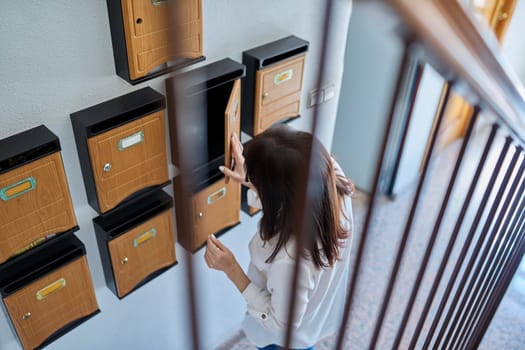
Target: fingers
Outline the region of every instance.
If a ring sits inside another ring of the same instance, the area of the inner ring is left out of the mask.
[[[239,180],[239,175],[235,172],[223,166],[220,166],[219,169],[225,176],[231,177],[235,180]]]
[[[211,236],[207,239],[206,250],[204,256],[205,261],[209,268],[217,269],[220,270],[221,268],[221,264],[220,262],[222,253],[220,249],[215,243],[212,239],[213,236]]]
[[[219,255],[221,250],[220,248],[213,239],[213,235],[210,235],[207,240],[206,251],[210,253],[210,255],[214,256],[218,256]]]
[[[208,267],[211,268],[215,268],[215,260],[213,256],[213,252],[212,254],[208,245],[206,248],[206,250],[204,256],[205,261]]]
[[[216,248],[222,251],[227,251],[228,249],[224,244],[213,235],[210,235],[208,239]]]
[[[217,270],[225,272],[232,264],[235,260],[231,252],[227,249],[225,245],[212,235],[207,238],[206,250],[204,256],[205,261],[208,267]]]
[[[204,255],[204,258],[206,263],[209,268],[213,268],[214,264],[213,266],[212,260],[209,255],[209,253],[207,249]]]
[[[236,132],[234,132],[232,136],[232,143],[236,145],[240,150],[242,153],[243,149],[243,146],[238,137]]]
[[[244,158],[242,154],[243,150],[243,147],[240,141],[235,133],[234,133],[232,137],[231,144],[233,156],[238,164],[243,165],[244,161]]]

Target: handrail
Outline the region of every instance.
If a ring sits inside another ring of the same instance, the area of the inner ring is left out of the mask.
[[[470,17],[458,0],[384,0],[399,16],[411,34],[418,38],[430,54],[431,62],[445,76],[452,72],[455,78],[466,82],[470,89],[466,90],[470,97],[470,102],[488,108],[494,112],[499,120],[503,122],[520,142],[525,144],[525,89],[503,56],[495,37],[484,35],[483,28]],[[471,97],[478,97],[477,101]]]

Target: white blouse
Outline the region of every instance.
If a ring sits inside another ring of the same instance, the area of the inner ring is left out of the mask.
[[[265,243],[261,240],[259,233],[255,233],[249,244],[249,248],[251,259],[247,274],[252,281],[242,293],[247,303],[247,312],[242,327],[247,337],[259,348],[270,344],[285,345],[286,332],[288,319],[290,291],[295,263],[294,255],[296,243],[292,238],[278,253],[272,263],[264,263],[273,251],[277,241],[277,237]],[[312,261],[301,258],[296,293],[296,304],[292,324],[294,329],[290,348],[306,348],[314,345],[319,340],[338,331],[341,324],[348,287],[351,240],[353,228],[352,206],[350,196],[344,199],[346,218],[342,218],[345,227],[351,234],[340,250],[340,259],[330,268],[317,268]],[[249,205],[256,206],[261,204],[254,202],[258,199],[251,189],[248,196]]]

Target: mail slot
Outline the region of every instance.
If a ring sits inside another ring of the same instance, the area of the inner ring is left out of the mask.
[[[147,87],[71,114],[71,118],[87,196],[89,204],[100,213],[106,213],[125,201],[130,200],[139,193],[161,187],[169,183],[167,161],[167,152],[165,122],[165,103],[164,96]]]
[[[9,137],[0,141],[0,264],[5,261],[30,249],[55,236],[77,227],[77,225],[60,151],[60,145],[58,137],[42,125]]]
[[[173,199],[160,189],[152,193],[146,195],[139,200],[120,207],[106,215],[97,217],[93,221],[107,286],[121,299],[176,264],[173,217]]]
[[[232,167],[230,147],[231,136],[235,133],[240,137],[241,88],[240,79],[245,75],[245,66],[235,61],[227,58],[177,76],[166,81],[170,131],[172,161],[182,171],[173,181],[174,187],[178,242],[186,249],[193,252],[200,248],[210,234],[223,232],[240,222],[240,185],[226,178],[219,170],[219,166]],[[175,96],[175,83],[180,87],[177,91],[180,95]],[[182,102],[176,104],[175,99]]]
[[[257,135],[265,130],[274,123],[288,121],[299,117],[302,88],[306,54],[309,44],[308,42],[295,36],[291,36],[259,46],[243,52],[243,62],[246,66],[246,77],[243,82],[242,91],[243,100],[242,121],[242,130],[249,135]]]
[[[11,260],[0,266],[0,291],[6,309],[13,326],[24,349],[33,349],[40,348],[50,343],[79,325],[99,312],[98,306],[85,253],[84,244],[71,233],[67,233],[54,240],[48,241],[28,252]]]
[[[174,70],[203,60],[202,0],[179,0],[175,1],[159,0],[107,0],[109,18],[116,71],[119,76],[132,84],[136,84]],[[177,48],[170,47],[170,37],[177,39]]]

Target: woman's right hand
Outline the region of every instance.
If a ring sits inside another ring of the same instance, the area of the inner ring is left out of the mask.
[[[250,188],[254,188],[252,184],[246,181],[245,160],[243,154],[243,146],[235,132],[231,137],[230,147],[232,156],[232,169],[229,169],[223,166],[220,166],[219,169],[224,175],[231,178],[235,181],[244,185]]]

